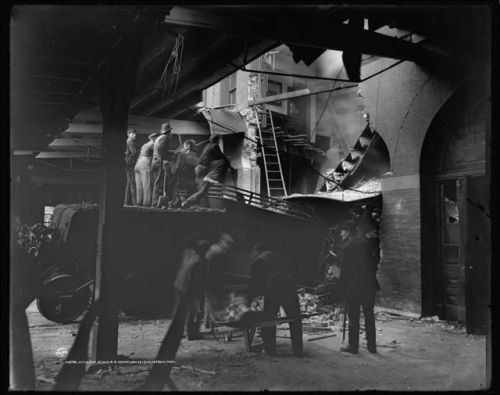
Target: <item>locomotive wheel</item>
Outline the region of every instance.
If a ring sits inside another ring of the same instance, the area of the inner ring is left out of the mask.
[[[66,274],[56,274],[44,282],[45,294],[37,300],[37,306],[39,311],[45,318],[58,323],[68,323],[74,320],[84,313],[89,306],[92,300],[92,294],[89,285],[77,291],[76,290],[79,286],[83,284],[84,280],[74,276]]]

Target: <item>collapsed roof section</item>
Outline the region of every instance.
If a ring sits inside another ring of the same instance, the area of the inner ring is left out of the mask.
[[[247,130],[246,124],[242,116],[236,111],[222,108],[216,109],[205,108],[201,112],[210,126],[211,133],[217,135],[227,135],[245,133]]]

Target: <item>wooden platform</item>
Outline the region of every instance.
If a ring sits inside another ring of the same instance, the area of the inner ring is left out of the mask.
[[[227,209],[223,208],[222,209],[216,208],[201,207],[179,208],[171,208],[173,209],[166,208],[162,208],[143,206],[122,206],[127,211],[141,212],[150,213],[201,213],[199,212],[208,213],[206,212],[215,213],[225,213]]]

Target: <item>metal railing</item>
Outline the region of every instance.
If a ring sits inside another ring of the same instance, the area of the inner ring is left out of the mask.
[[[313,215],[311,215],[291,202],[279,198],[267,196],[230,185],[211,185],[208,192],[208,198],[220,198],[225,200],[229,200],[261,209],[295,217],[303,219],[311,219]]]

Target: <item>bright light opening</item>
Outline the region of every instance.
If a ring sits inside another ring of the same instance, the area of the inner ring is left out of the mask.
[[[53,206],[45,206],[44,209],[44,222],[43,222],[45,226],[49,227],[51,224],[53,216],[54,208]]]

